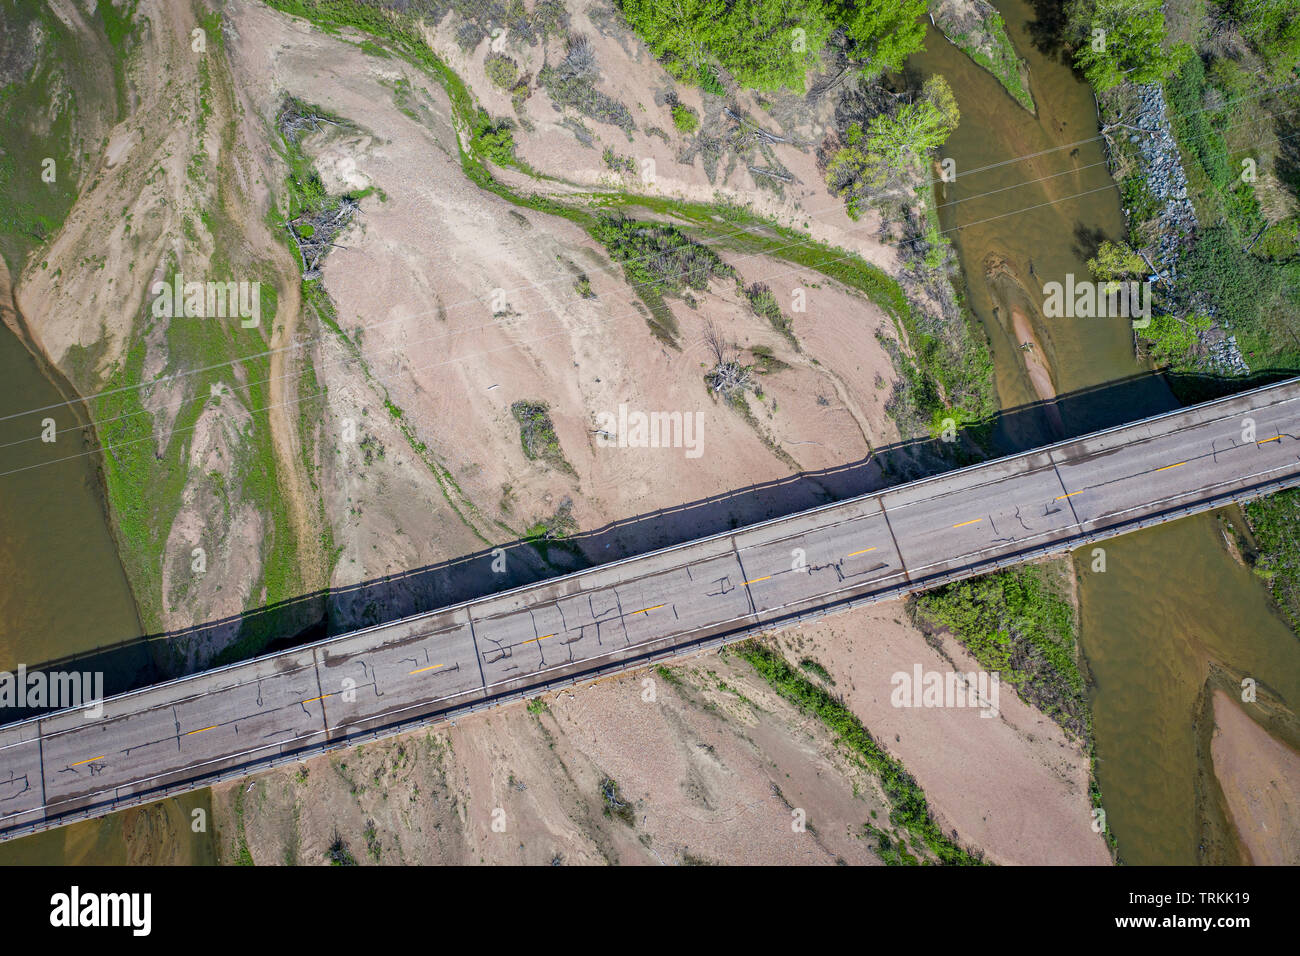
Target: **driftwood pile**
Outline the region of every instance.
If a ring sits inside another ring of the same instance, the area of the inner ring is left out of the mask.
[[[318,279],[321,274],[319,264],[327,252],[337,244],[332,240],[340,234],[359,209],[359,202],[348,197],[341,197],[335,206],[329,206],[313,212],[305,212],[287,224],[302,258],[304,280]]]
[[[304,280],[320,278],[320,263],[327,252],[337,244],[333,241],[346,227],[359,208],[358,201],[348,196],[335,199],[325,195],[323,188],[316,181],[307,192],[309,197],[300,215],[285,224],[291,235],[300,254]],[[296,98],[286,96],[276,117],[277,128],[288,143],[296,145],[302,136],[320,131],[323,125],[341,126],[345,124],[321,114]]]
[[[277,125],[282,135],[290,142],[296,144],[303,132],[318,132],[323,124],[339,126],[337,122],[309,110],[302,102],[290,97],[285,99],[277,117]]]

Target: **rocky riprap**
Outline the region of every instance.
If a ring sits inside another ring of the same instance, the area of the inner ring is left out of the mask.
[[[1224,337],[1209,344],[1205,365],[1208,371],[1220,374],[1237,375],[1248,375],[1250,370],[1236,343],[1235,336],[1224,333]],[[1215,330],[1211,330],[1207,335],[1214,334]]]
[[[1172,131],[1162,85],[1153,83],[1134,87],[1134,109],[1129,116],[1117,111],[1114,120],[1118,129],[1136,149],[1139,171],[1145,179],[1148,191],[1162,205],[1156,219],[1158,238],[1151,251],[1156,274],[1172,302],[1193,304],[1204,313],[1213,315],[1213,310],[1197,296],[1196,290],[1178,287],[1178,261],[1199,226],[1194,206],[1188,194],[1188,185],[1177,143]],[[1206,349],[1205,365],[1208,370],[1221,374],[1247,374],[1249,368],[1237,346],[1236,339],[1216,318],[1216,325],[1200,337]]]
[[[1159,226],[1159,237],[1153,258],[1161,279],[1168,283],[1177,276],[1177,264],[1182,250],[1198,225],[1194,207],[1188,195],[1188,184],[1182,165],[1177,143],[1172,133],[1162,86],[1156,82],[1136,87],[1136,114],[1131,116],[1117,116],[1124,134],[1137,149],[1140,169],[1150,192],[1161,204],[1161,210],[1156,220]]]

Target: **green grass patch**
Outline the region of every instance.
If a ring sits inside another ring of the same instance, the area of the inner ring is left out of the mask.
[[[1032,96],[1023,79],[1020,62],[1000,14],[993,10],[984,22],[984,33],[993,40],[993,54],[987,54],[980,45],[981,35],[958,35],[950,38],[955,45],[996,78],[1019,104],[1031,112],[1037,111]]]

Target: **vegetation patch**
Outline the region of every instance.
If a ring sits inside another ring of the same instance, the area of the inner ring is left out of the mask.
[[[602,812],[605,817],[619,820],[631,828],[635,826],[635,813],[633,807],[623,796],[616,781],[609,777],[604,777],[600,784],[600,791],[603,803]]]
[[[1018,103],[1031,112],[1035,112],[1035,104],[1025,81],[1025,71],[1012,43],[1001,15],[991,7],[976,3],[975,8],[982,17],[978,27],[969,31],[950,33],[948,23],[935,12],[938,23],[952,42],[978,64],[996,77]]]
[[[622,264],[627,279],[649,311],[651,329],[664,343],[677,347],[678,325],[664,300],[665,296],[682,297],[690,306],[696,303],[690,292],[707,290],[710,278],[734,278],[735,272],[713,250],[696,242],[674,225],[642,222],[619,216],[601,218],[590,231],[593,237],[604,245],[613,260]]]
[[[826,668],[813,658],[804,658],[800,660],[799,665],[802,669],[832,686],[835,682]]]
[[[484,66],[485,74],[492,83],[503,90],[511,90],[519,79],[519,71],[517,62],[507,55],[496,53],[489,53],[484,60]]]
[[[578,36],[570,41],[565,57],[557,67],[546,66],[538,73],[538,83],[548,94],[557,108],[570,108],[582,115],[598,122],[618,127],[630,138],[637,128],[630,110],[622,103],[597,89],[595,85],[599,78],[599,70],[593,48],[585,37]]]
[[[856,716],[829,693],[794,670],[779,654],[763,644],[751,639],[734,646],[735,652],[752,666],[777,692],[802,712],[817,718],[836,735],[838,741],[859,764],[877,776],[890,805],[890,822],[916,836],[942,864],[975,865],[983,863],[979,854],[973,854],[945,835],[932,817],[923,791],[901,763],[888,755]]]
[[[875,0],[786,0],[780,4],[756,0],[690,0],[668,5],[658,0],[617,0],[627,21],[674,78],[721,96],[725,90],[717,76],[721,67],[742,86],[767,91],[782,89],[803,93],[806,73],[821,66],[823,50],[838,27],[845,53],[866,76],[876,76],[887,70],[900,70],[906,57],[923,46],[926,0],[898,0],[886,4]]]
[[[675,103],[671,109],[671,113],[674,125],[679,131],[685,134],[695,133],[699,126],[699,117],[695,110],[681,103]]]
[[[1277,493],[1246,504],[1244,509],[1259,551],[1253,569],[1267,582],[1274,599],[1287,618],[1293,630],[1300,632],[1300,537],[1296,534],[1300,525],[1300,490],[1293,489]]]
[[[1155,82],[1172,73],[1193,55],[1189,44],[1165,44],[1165,19],[1161,0],[1094,0],[1090,4],[1087,0],[1072,7],[1074,26],[1078,41],[1075,63],[1098,93],[1103,93],[1125,82],[1140,84]]]
[[[357,866],[357,861],[336,828],[330,845],[326,851],[325,856],[331,866]]]
[[[95,91],[79,40],[47,4],[26,3],[22,0],[1,0],[0,5],[0,167],[0,252],[15,277],[21,272],[28,255],[58,231],[76,199],[82,160],[75,136],[76,125],[84,110],[94,109],[94,102],[55,92],[68,89]],[[124,63],[127,44],[134,39],[134,1],[118,9],[109,4],[99,4],[94,15],[103,18],[103,28]],[[117,89],[119,103],[126,91]],[[112,107],[108,96],[102,106]],[[54,181],[45,181],[51,171]]]
[[[572,473],[573,469],[564,458],[549,412],[549,407],[545,402],[522,400],[512,403],[511,412],[520,427],[521,444],[527,459],[532,460],[541,460],[560,470]]]
[[[567,540],[570,536],[578,531],[579,526],[572,513],[573,505],[572,499],[566,496],[561,501],[552,515],[535,521],[526,529],[524,538],[537,552],[544,562],[551,564],[551,550],[557,549],[568,558],[571,565],[574,561],[584,564],[582,553],[574,542]]]
[[[732,278],[736,272],[710,248],[692,240],[676,226],[660,223],[641,222],[621,217],[604,217],[592,232],[607,249],[614,260],[623,264],[629,280],[638,285],[649,286],[665,294],[687,296],[688,290],[705,291],[711,278]]]
[[[484,110],[478,109],[471,137],[471,147],[476,154],[500,166],[520,167],[520,162],[515,154],[514,122],[506,118],[495,120]]]
[[[881,192],[897,192],[901,189],[913,189],[927,178],[926,157],[945,142],[959,123],[960,115],[952,89],[941,75],[928,77],[916,99],[901,102],[871,118],[865,127],[859,122],[850,123],[842,136],[842,145],[831,157],[826,166],[826,182],[831,194],[846,198],[846,211],[856,220],[869,202],[878,202]]]
[[[773,328],[787,338],[796,349],[800,348],[793,332],[793,321],[783,313],[775,295],[767,285],[759,281],[741,289],[755,315],[766,318]]]
[[[1057,586],[1048,581],[1041,567],[1024,566],[982,577],[956,582],[915,596],[908,605],[915,620],[923,629],[945,628],[951,631],[985,669],[1001,674],[1001,679],[1015,687],[1021,697],[1061,725],[1070,734],[1085,741],[1090,739],[1090,719],[1083,678],[1077,662],[1076,629],[1073,607]]]

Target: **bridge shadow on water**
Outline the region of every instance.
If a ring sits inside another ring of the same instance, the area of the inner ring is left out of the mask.
[[[1059,396],[1054,400],[1004,410],[989,421],[965,430],[954,443],[930,438],[903,441],[876,449],[868,458],[827,469],[805,472],[622,520],[559,540],[520,540],[458,558],[341,588],[319,591],[240,615],[173,632],[131,638],[110,646],[45,662],[28,670],[103,672],[105,695],[124,692],[201,669],[229,663],[497,593],[507,589],[830,503],[1003,455],[1012,454],[1291,377],[1292,372],[1265,372],[1246,378],[1152,372]],[[225,648],[215,656],[187,669],[196,647]],[[0,723],[18,720],[36,713],[6,708]]]

